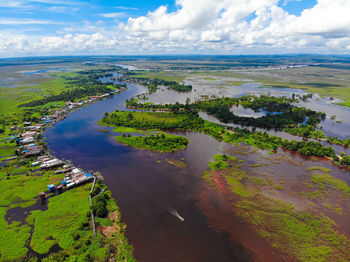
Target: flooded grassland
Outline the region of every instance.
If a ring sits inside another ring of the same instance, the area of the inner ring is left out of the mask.
[[[88,170],[99,171],[121,210],[123,222],[127,225],[126,234],[135,251],[135,258],[140,261],[334,261],[349,260],[349,247],[350,229],[347,223],[349,219],[350,176],[348,171],[332,164],[329,160],[312,157],[306,157],[294,152],[279,149],[275,152],[258,149],[242,144],[230,144],[218,141],[206,134],[187,131],[164,131],[172,135],[185,136],[190,141],[183,150],[162,153],[148,150],[140,150],[118,143],[114,137],[133,132],[130,130],[115,130],[111,127],[100,127],[98,122],[106,112],[110,113],[116,109],[127,111],[124,102],[132,97],[145,97],[147,101],[158,103],[185,103],[188,97],[192,101],[205,97],[238,96],[251,93],[260,94],[269,92],[273,95],[307,94],[299,89],[267,86],[248,75],[227,72],[195,73],[176,73],[174,77],[167,71],[159,74],[192,85],[192,92],[181,93],[162,87],[153,94],[146,94],[146,87],[128,83],[127,90],[112,97],[72,112],[68,117],[45,131],[45,140],[52,151],[59,157],[72,160],[75,166]],[[348,108],[328,103],[329,99],[316,96],[303,106],[326,112],[328,117],[322,124],[324,132],[345,138],[349,137]],[[16,221],[21,220],[17,210],[11,210],[6,219]],[[333,111],[338,116],[335,120],[329,118]],[[109,235],[107,226],[100,231]],[[239,109],[241,114],[255,114]],[[233,157],[222,158],[223,154]]]

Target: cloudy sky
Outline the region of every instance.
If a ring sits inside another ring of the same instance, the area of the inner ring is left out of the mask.
[[[0,57],[55,55],[80,55],[107,54],[118,55],[151,54],[271,54],[294,53],[350,54],[350,0],[175,0],[146,0],[89,0],[0,0]]]

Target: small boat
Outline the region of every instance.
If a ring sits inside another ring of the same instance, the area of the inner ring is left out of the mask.
[[[184,221],[184,218],[174,209],[170,208],[168,209],[170,213],[171,213],[179,219],[179,220]]]

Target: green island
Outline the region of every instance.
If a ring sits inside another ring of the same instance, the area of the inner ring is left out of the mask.
[[[97,78],[109,75],[114,68],[108,68],[101,66],[66,72],[51,73],[41,79],[39,84],[33,85],[29,91],[25,84],[17,88],[0,88],[1,94],[0,107],[1,111],[0,120],[1,125],[0,138],[0,261],[40,261],[46,262],[53,261],[105,261],[113,257],[118,261],[134,261],[133,250],[124,235],[126,226],[121,222],[121,214],[108,189],[99,178],[90,197],[95,197],[90,208],[89,199],[92,183],[85,184],[70,189],[58,194],[47,192],[48,185],[60,185],[65,176],[62,169],[58,167],[59,174],[51,169],[41,169],[36,166],[37,156],[25,156],[22,149],[18,151],[19,146],[16,138],[22,133],[26,132],[25,122],[29,122],[36,131],[34,142],[41,150],[46,151],[47,147],[41,135],[45,128],[64,118],[71,111],[109,96],[119,91],[124,85],[109,83],[101,83]],[[16,221],[6,215],[15,208],[31,208],[24,215],[24,221]],[[48,200],[47,209],[34,206],[40,201],[38,197],[40,192],[45,192]],[[91,211],[94,215],[94,219],[97,229],[95,238],[92,228]]]
[[[187,85],[181,84],[176,81],[172,81],[166,80],[164,79],[143,77],[133,72],[126,72],[124,77],[123,80],[126,81],[133,81],[141,84],[146,86],[147,87],[150,94],[155,92],[158,90],[159,86],[167,86],[168,89],[173,90],[179,92],[189,92],[193,89],[191,85]]]
[[[265,95],[258,96],[249,95],[236,98],[228,98],[228,97],[209,99],[199,100],[190,104],[164,104],[140,103],[135,99],[131,99],[126,102],[128,107],[149,110],[168,110],[176,112],[182,110],[188,110],[203,111],[218,118],[221,122],[239,124],[245,126],[251,126],[272,129],[270,128],[289,130],[288,128],[292,127],[305,121],[308,116],[307,124],[314,127],[323,119],[325,118],[326,114],[322,112],[318,112],[302,107],[298,107],[291,104],[292,102],[296,102],[298,100],[281,97],[276,97]],[[265,111],[266,115],[259,118],[238,116],[233,113],[230,109],[233,107],[239,105],[252,109],[256,112]]]
[[[334,222],[328,217],[321,215],[315,215],[311,212],[298,210],[291,204],[281,200],[277,200],[268,195],[264,194],[263,188],[268,188],[271,190],[284,190],[280,185],[274,185],[272,180],[263,176],[255,177],[249,176],[246,171],[243,171],[237,158],[229,155],[215,155],[213,161],[209,163],[208,170],[204,173],[203,178],[210,184],[216,188],[216,182],[219,177],[225,179],[226,185],[235,197],[233,208],[240,218],[242,219],[258,232],[258,234],[269,241],[273,247],[281,250],[285,259],[292,257],[299,261],[303,261],[307,262],[312,261],[316,262],[321,261],[346,261],[350,259],[350,241],[343,235],[338,232]],[[310,183],[319,186],[325,190],[325,186],[329,185],[341,193],[349,194],[350,187],[346,185],[343,181],[326,174],[316,175],[312,176]]]
[[[224,128],[223,126],[206,121],[202,119],[198,116],[198,112],[191,108],[190,104],[159,105],[146,103],[148,104],[137,103],[136,99],[127,100],[127,105],[139,109],[155,109],[155,108],[168,110],[169,112],[139,112],[126,113],[130,115],[130,122],[125,117],[121,119],[118,115],[118,112],[111,113],[107,118],[106,116],[101,120],[103,124],[119,126],[117,125],[148,129],[149,128],[168,129],[189,130],[201,132],[208,134],[219,140],[223,140],[228,143],[236,143],[240,142],[260,148],[264,149],[275,150],[278,148],[282,148],[295,151],[308,156],[329,157],[337,164],[348,166],[348,156],[340,156],[336,155],[333,146],[326,147],[319,142],[309,141],[299,141],[283,139],[279,137],[267,134],[266,132],[258,132],[240,128]],[[323,116],[323,113],[313,112],[309,113],[313,115]],[[219,108],[222,108],[222,103],[218,103],[216,99],[214,105],[218,105]],[[252,123],[256,120],[253,118],[249,118]],[[315,122],[319,121],[319,118],[315,117]],[[203,107],[199,105],[199,110]],[[282,121],[285,122],[284,117]],[[226,100],[225,98],[220,100]],[[195,109],[197,104],[196,102]]]
[[[175,135],[171,135],[164,133],[158,135],[142,136],[128,136],[124,134],[121,136],[117,136],[115,137],[117,141],[123,144],[140,149],[147,149],[160,152],[172,152],[180,150],[185,148],[189,142],[187,138]]]

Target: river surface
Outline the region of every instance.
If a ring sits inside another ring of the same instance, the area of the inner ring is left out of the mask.
[[[180,135],[187,136],[191,142],[186,149],[173,153],[158,153],[145,150],[138,150],[119,144],[113,137],[112,128],[98,126],[97,122],[102,118],[104,113],[119,110],[128,110],[125,106],[125,100],[146,91],[144,87],[128,83],[128,89],[112,97],[72,112],[66,119],[47,129],[45,137],[49,147],[60,157],[72,160],[75,165],[87,170],[92,170],[101,172],[107,185],[121,210],[123,222],[127,224],[126,235],[130,243],[134,246],[136,259],[141,261],[288,261],[282,253],[273,248],[235,214],[231,197],[207,185],[202,178],[202,174],[215,154],[228,153],[242,157],[246,160],[242,167],[251,175],[266,172],[278,182],[288,182],[285,191],[278,193],[278,197],[297,206],[302,206],[305,201],[300,199],[293,193],[301,182],[309,179],[305,168],[315,165],[314,160],[279,150],[280,163],[276,164],[276,160],[268,160],[268,151],[252,149],[251,147],[230,145],[216,140],[209,136],[193,132],[171,132]],[[348,173],[334,166],[328,161],[321,161],[316,164],[329,168],[333,175],[350,183]],[[348,231],[347,221],[349,214],[345,210],[342,217],[332,216],[344,231]],[[188,167],[181,168],[168,161],[183,161]],[[248,166],[258,162],[264,163],[264,166],[253,169]],[[175,210],[185,220],[183,221],[173,214]],[[109,133],[101,132],[100,129],[109,129]],[[266,161],[271,161],[267,166]]]
[[[116,109],[125,110],[125,100],[140,92],[144,92],[144,87],[129,84],[127,90],[113,97],[80,109],[70,114],[66,119],[47,129],[45,136],[49,147],[60,157],[72,160],[74,164],[88,170],[98,171],[102,173],[106,183],[121,209],[123,222],[127,224],[127,237],[135,249],[135,257],[140,261],[250,261],[254,256],[256,260],[267,259],[274,262],[279,260],[267,243],[240,221],[228,207],[228,203],[214,190],[210,189],[203,181],[201,177],[203,172],[214,155],[223,152],[227,145],[217,141],[207,135],[190,132],[181,133],[189,138],[191,142],[186,150],[181,150],[174,154],[166,154],[134,149],[118,144],[111,135],[98,131],[102,128],[96,124],[101,118],[105,112],[111,112]],[[227,232],[222,227],[216,229],[202,209],[231,219],[233,227],[237,234],[246,239],[245,242],[252,242],[251,247],[243,246],[231,239],[232,232]],[[187,168],[181,168],[167,162],[167,160],[185,161]],[[172,214],[171,210],[175,210],[184,218],[184,222]]]

